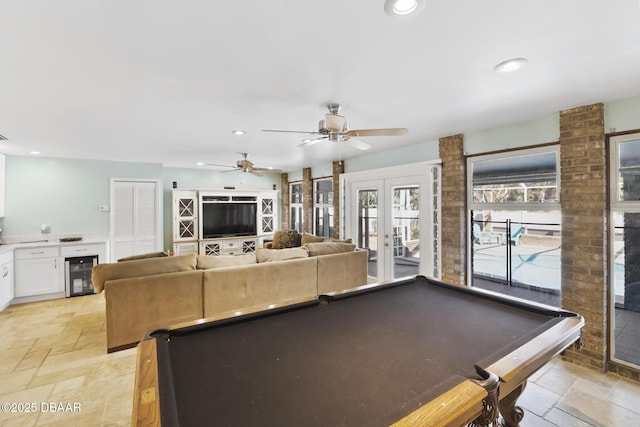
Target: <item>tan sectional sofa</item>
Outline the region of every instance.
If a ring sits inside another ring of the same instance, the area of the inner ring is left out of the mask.
[[[354,244],[328,243],[310,243],[302,247],[286,249],[258,249],[255,254],[216,257],[191,254],[171,257],[141,259],[98,265],[93,268],[93,282],[98,292],[104,291],[106,306],[107,349],[111,352],[135,346],[149,331],[203,318],[219,319],[317,298],[318,295],[334,293],[367,284],[367,251],[355,250]]]

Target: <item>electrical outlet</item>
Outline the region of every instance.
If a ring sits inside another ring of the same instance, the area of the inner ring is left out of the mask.
[[[50,225],[42,224],[40,228],[41,232],[41,233],[46,234],[51,232],[51,227],[49,226]]]

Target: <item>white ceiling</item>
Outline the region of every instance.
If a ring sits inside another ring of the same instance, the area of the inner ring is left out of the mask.
[[[439,137],[478,130],[543,116],[571,107],[640,95],[640,0],[430,0],[418,15],[394,19],[384,13],[382,0],[257,0],[251,1],[183,0],[0,0],[0,133],[9,139],[0,143],[0,152],[22,156],[35,149],[48,156],[160,163],[177,167],[195,167],[197,161],[232,165],[245,150],[258,167],[277,167],[288,171],[361,155],[362,151],[326,141],[307,148],[296,148],[305,135],[263,133],[260,129],[316,130],[328,101],[345,104],[342,113],[354,128],[407,127],[409,136],[366,138],[373,147],[368,153],[435,140]],[[527,57],[529,65],[514,74],[496,74],[492,67],[512,57]],[[234,128],[248,131],[244,136],[231,135]]]

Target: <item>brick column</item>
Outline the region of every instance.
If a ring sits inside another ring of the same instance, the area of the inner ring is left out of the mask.
[[[290,229],[289,223],[290,223],[289,217],[290,213],[290,201],[289,188],[288,173],[282,173],[281,176],[281,225],[280,229]]]
[[[311,168],[303,168],[303,232],[313,234],[313,182],[311,174]]]
[[[333,191],[333,239],[340,239],[340,228],[341,224],[340,211],[341,203],[340,180],[340,176],[344,171],[344,163],[341,161],[335,161],[332,163]]]
[[[584,347],[581,351],[568,350],[565,355],[566,359],[578,364],[602,371],[606,369],[607,349],[607,259],[607,220],[608,214],[607,201],[606,152],[604,132],[604,105],[600,103],[571,109],[560,112],[560,149],[562,229],[561,261],[562,277],[562,307],[577,312],[585,318],[585,326],[582,331]]]
[[[441,202],[442,218],[441,228],[442,256],[442,280],[451,284],[466,285],[466,240],[467,232],[466,209],[466,163],[463,151],[463,135],[459,134],[439,139],[439,150],[442,163],[442,198]]]

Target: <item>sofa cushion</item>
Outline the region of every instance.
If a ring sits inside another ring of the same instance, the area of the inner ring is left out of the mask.
[[[148,253],[135,255],[121,258],[117,260],[117,262],[121,262],[135,260],[153,258],[163,257],[167,257],[169,253],[165,252],[151,252],[153,253]]]
[[[207,269],[240,265],[253,264],[257,262],[255,253],[247,253],[249,254],[233,255],[223,255],[219,256],[201,255],[197,255],[197,269]]]
[[[104,283],[109,280],[121,279],[167,273],[194,270],[196,269],[196,255],[192,253],[184,255],[168,257],[153,258],[125,261],[127,262],[99,264],[93,267],[92,272],[92,283],[99,294],[104,288]]]
[[[256,254],[257,262],[260,263],[276,261],[281,261],[290,259],[305,258],[310,257],[308,252],[305,248],[299,247],[294,248],[276,249],[267,249],[261,248],[257,249]]]
[[[350,238],[346,239],[327,239],[323,240],[326,242],[330,242],[347,243],[353,243],[352,239]]]
[[[355,244],[339,242],[319,242],[315,243],[308,243],[304,246],[308,251],[310,256],[314,256],[332,254],[346,252],[350,252],[355,251]]]
[[[272,249],[279,249],[297,247],[301,246],[301,237],[297,230],[279,230],[274,233],[274,238],[272,244]]]
[[[317,236],[307,233],[303,233],[301,237],[301,245],[305,245],[307,243],[322,242],[326,240],[324,239],[326,238]]]

